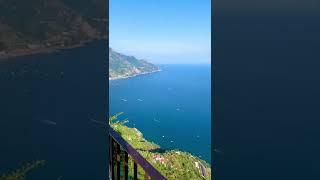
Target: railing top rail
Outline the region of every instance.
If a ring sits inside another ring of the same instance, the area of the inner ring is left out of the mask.
[[[145,158],[141,156],[139,152],[136,150],[127,142],[111,127],[109,125],[109,133],[118,144],[131,156],[136,163],[140,165],[149,176],[155,179],[160,180],[166,180],[166,178],[148,162]]]

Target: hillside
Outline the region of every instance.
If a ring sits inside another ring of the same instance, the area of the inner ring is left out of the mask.
[[[0,57],[4,57],[27,54],[37,51],[44,51],[50,49],[56,49],[74,46],[97,39],[106,38],[107,10],[106,0],[79,0],[75,1],[71,0],[30,0],[26,1],[16,0],[0,0]]]
[[[127,121],[117,121],[117,116],[112,116],[109,121],[112,127],[116,131],[132,146],[147,160],[163,175],[169,179],[211,179],[211,169],[210,164],[193,155],[189,153],[178,150],[164,150],[158,145],[145,139],[142,133],[137,129],[128,127],[123,124]],[[138,179],[143,179],[144,173],[141,168],[138,171]],[[129,160],[129,168],[133,170],[133,165],[132,160]],[[205,176],[202,176],[202,167],[205,171]],[[132,177],[132,171],[128,175]]]
[[[110,48],[109,49],[109,80],[123,78],[134,76],[141,74],[149,73],[159,71],[160,69],[156,66],[144,60],[141,60],[136,58],[132,56],[129,56],[116,52]]]
[[[19,169],[13,170],[12,172],[8,172],[4,174],[0,174],[0,180],[23,180],[27,179],[27,174],[36,169],[45,165],[46,163],[46,161],[42,160],[36,160],[38,161],[29,162],[25,164]]]

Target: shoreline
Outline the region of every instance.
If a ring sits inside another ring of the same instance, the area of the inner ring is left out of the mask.
[[[138,129],[128,126],[118,121],[119,122],[111,122],[110,126],[113,130],[121,135],[121,137],[135,149],[139,152],[142,157],[154,166],[160,173],[165,174],[170,177],[174,176],[178,173],[181,177],[187,174],[197,178],[204,177],[201,179],[211,179],[212,175],[212,165],[205,160],[198,156],[190,152],[182,150],[176,149],[168,149],[161,152],[153,151],[159,149],[163,149],[160,145],[153,142],[145,138],[143,133]],[[170,171],[172,167],[177,167],[176,172],[172,172]],[[192,169],[184,168],[183,164],[186,164],[186,167],[193,167]],[[167,162],[171,166],[164,166]]]
[[[123,76],[117,77],[109,78],[109,81],[117,80],[126,79],[132,78],[137,76],[149,74],[163,71],[160,69],[157,70],[152,71],[148,72],[145,72],[133,75],[127,76]]]
[[[46,47],[42,47],[35,49],[17,49],[5,54],[0,54],[0,62],[3,61],[9,61],[12,59],[20,57],[35,55],[42,54],[48,54],[56,52],[59,52],[63,50],[71,49],[81,47],[83,47],[89,43],[91,43],[97,41],[107,39],[103,37],[101,38],[94,39],[90,40],[82,41],[80,43],[68,46],[58,46]]]

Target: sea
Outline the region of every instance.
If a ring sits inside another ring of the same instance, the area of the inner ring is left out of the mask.
[[[34,180],[51,179],[76,179],[80,180],[95,179],[108,179],[108,137],[107,126],[96,121],[108,123],[108,90],[106,42],[98,41],[79,48],[69,49],[46,54],[41,54],[18,57],[7,60],[0,60],[0,175],[9,173],[20,168],[27,163],[37,160],[46,160],[45,165],[29,172],[26,178]],[[177,149],[189,152],[210,162],[211,123],[210,110],[210,65],[161,65],[162,72],[143,75],[128,79],[116,80],[109,82],[110,88],[109,100],[110,106],[110,114],[125,112],[120,118],[129,118],[129,126],[138,128],[144,135],[146,139],[154,142],[166,149]]]
[[[122,112],[123,114],[119,116],[119,120],[128,119],[127,126],[136,128],[141,131],[146,139],[159,145],[165,150],[179,150],[188,152],[199,157],[209,163],[211,163],[211,66],[202,64],[192,65],[176,64],[174,65],[159,65],[162,71],[138,76],[130,78],[109,81],[109,114],[112,115]]]
[[[0,60],[0,67],[0,175],[11,172],[20,168],[27,163],[37,160],[46,160],[46,165],[33,170],[27,174],[26,179],[38,180],[75,179],[81,180],[96,179],[108,179],[107,138],[107,128],[91,120],[107,122],[107,86],[108,80],[106,76],[107,63],[106,44],[103,40],[80,48],[70,49],[48,54],[42,54],[20,57],[8,60]]]

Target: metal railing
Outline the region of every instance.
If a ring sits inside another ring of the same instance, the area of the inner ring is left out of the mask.
[[[129,180],[129,165],[128,161],[130,156],[133,162],[133,179],[136,180],[138,179],[138,165],[144,170],[145,174],[144,178],[147,180],[151,179],[158,180],[166,180],[166,178],[160,173],[144,158],[140,154],[137,150],[136,150],[117,133],[113,128],[109,126],[109,166],[110,178],[113,180],[118,180],[122,179]],[[121,158],[121,155],[124,155],[124,158]],[[121,168],[121,164],[123,165]]]

